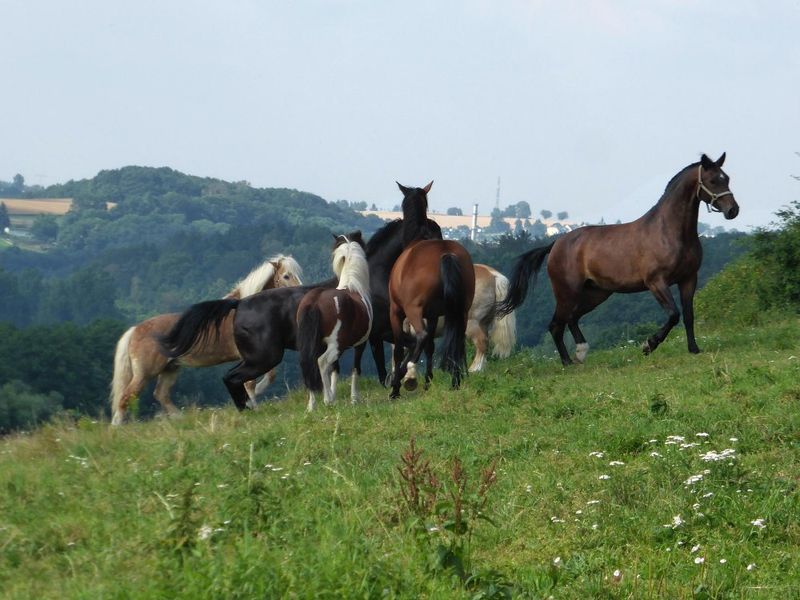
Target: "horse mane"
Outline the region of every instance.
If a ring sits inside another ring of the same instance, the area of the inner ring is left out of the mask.
[[[302,272],[299,265],[292,257],[283,255],[276,255],[268,259],[254,269],[238,282],[235,285],[225,298],[233,297],[244,298],[259,292],[264,289],[265,285],[273,279],[276,273],[275,264],[280,264],[298,275]]]
[[[333,252],[332,263],[333,268],[339,280],[337,289],[344,289],[359,294],[369,302],[370,296],[369,271],[365,251],[358,242],[349,241],[336,247]]]
[[[701,161],[697,161],[687,166],[681,170],[674,176],[670,179],[666,186],[662,197],[672,190],[676,186],[678,182],[687,171],[693,168],[697,168]]]
[[[402,232],[403,246],[407,246],[412,241],[420,239],[425,239],[431,236],[431,228],[428,224],[427,211],[427,199],[424,191],[420,188],[416,188],[404,197],[402,204],[403,215],[402,226]]]

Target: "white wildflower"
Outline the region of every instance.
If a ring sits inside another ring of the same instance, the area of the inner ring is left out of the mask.
[[[698,437],[705,438],[709,437],[709,434],[706,432],[700,432],[695,434],[697,438]]]
[[[224,484],[218,484],[216,487],[221,489],[224,488],[228,487],[228,484]]]
[[[701,497],[705,499],[706,498],[712,497],[714,494],[713,492],[709,492],[705,494]]]
[[[687,486],[693,485],[698,482],[702,480],[704,476],[703,474],[696,474],[698,475],[693,475],[688,478],[684,481],[684,485]]]
[[[700,544],[696,544],[691,548],[690,553],[694,553],[698,551],[701,547],[701,545]]]
[[[602,458],[604,457],[604,452],[598,451],[593,451],[589,453],[590,458],[591,457]]]
[[[648,441],[648,443],[653,444],[659,443],[657,439],[652,439]]]
[[[597,530],[599,526],[597,525],[599,524],[595,523],[590,527],[594,530]]]
[[[752,571],[756,568],[756,564],[755,563],[751,563],[747,565],[746,570],[748,571]]]
[[[559,567],[561,565],[562,561],[561,557],[559,556],[558,556],[554,558],[552,562],[555,567]]]
[[[764,529],[766,526],[765,521],[766,520],[762,518],[758,518],[750,522],[753,526],[760,528],[758,529]]]
[[[618,569],[616,569],[613,573],[613,581],[617,582],[621,581],[622,577],[622,572]]]
[[[623,466],[625,463],[623,461],[613,460],[615,461],[610,461],[609,464],[611,466]]]
[[[697,564],[702,564],[705,562],[705,558],[703,557],[699,557],[699,556],[694,559],[694,563]]]
[[[684,443],[680,444],[680,448],[683,449],[694,447],[699,445],[699,444],[695,442],[691,442],[689,443]]]
[[[650,453],[651,458],[652,457],[662,457],[662,455],[658,452],[654,451]]]
[[[729,440],[730,442],[735,443],[739,441],[738,438],[734,437],[729,438]]]
[[[608,480],[612,477],[610,475],[604,474],[598,477],[599,480]]]
[[[718,462],[724,460],[737,458],[735,454],[735,449],[728,448],[723,450],[719,452],[712,450],[700,455],[701,460],[708,462]]]
[[[726,564],[727,562],[728,561],[724,558],[723,558],[719,560],[719,563],[722,564]]]
[[[198,539],[202,540],[206,540],[210,538],[213,533],[213,529],[207,525],[203,525],[198,531]]]
[[[587,506],[590,506],[595,505],[600,503],[600,500],[590,500],[586,502]]]
[[[665,527],[670,527],[673,529],[675,529],[683,525],[684,521],[681,516],[682,515],[677,515],[672,518],[672,523],[670,524],[665,525]]]

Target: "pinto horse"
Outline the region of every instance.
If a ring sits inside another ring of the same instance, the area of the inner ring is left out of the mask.
[[[475,289],[475,271],[470,255],[459,243],[447,240],[425,240],[411,243],[394,263],[389,280],[390,319],[394,340],[394,371],[390,398],[398,398],[401,381],[406,389],[412,390],[417,387],[416,365],[423,350],[432,355],[436,328],[439,316],[444,316],[443,346],[440,368],[450,373],[452,388],[458,388],[466,366],[465,331]],[[414,331],[415,343],[409,353],[404,377],[401,370],[406,350],[403,324],[406,319]]]
[[[334,367],[343,351],[350,347],[363,346],[369,336],[372,320],[372,308],[370,300],[368,265],[361,232],[357,231],[347,235],[334,236],[335,242],[333,251],[332,266],[339,280],[336,288],[315,288],[308,292],[300,302],[297,312],[299,359],[304,382],[309,391],[308,412],[315,409],[315,392],[322,391],[325,405],[335,404],[335,386]],[[358,402],[357,370],[353,369],[351,381],[351,403]]]
[[[178,360],[169,359],[160,352],[158,338],[169,331],[179,319],[179,313],[156,315],[130,328],[121,336],[116,346],[110,396],[113,426],[123,424],[130,400],[139,395],[150,380],[157,378],[154,396],[168,414],[174,415],[179,412],[170,399],[170,391],[176,380],[181,366],[198,367],[212,366],[240,359],[233,340],[232,319],[228,319],[219,330],[219,335],[198,346]],[[234,299],[246,297],[266,289],[300,285],[302,270],[291,256],[277,255],[262,263],[235,285],[225,298]],[[255,397],[255,382],[250,380],[247,384],[251,402]]]
[[[172,329],[161,341],[161,350],[169,357],[177,358],[191,351],[194,345],[216,330],[232,310],[236,309],[234,324],[234,338],[241,361],[222,378],[236,406],[241,410],[247,408],[247,396],[244,386],[245,382],[255,379],[279,365],[286,349],[297,350],[297,310],[304,295],[312,289],[322,287],[335,288],[338,281],[334,278],[309,286],[268,290],[242,300],[229,299],[197,304],[186,310]],[[388,285],[390,270],[403,250],[403,240],[441,238],[441,228],[426,216],[427,194],[433,182],[422,188],[407,188],[400,186],[404,196],[403,205],[404,219],[390,222],[376,232],[366,245],[366,255],[369,266],[370,292],[373,309],[373,319],[370,341],[382,383],[386,376],[383,344],[387,330],[391,332],[388,322]],[[354,367],[358,374],[365,345],[355,347]]]
[[[534,249],[520,256],[514,266],[508,295],[499,306],[501,313],[512,310],[523,302],[527,293],[529,280],[534,280],[546,256],[550,255],[547,269],[556,300],[556,307],[549,329],[564,366],[572,363],[563,340],[565,327],[569,327],[576,344],[576,362],[585,361],[589,347],[578,325],[579,319],[602,303],[614,292],[629,293],[650,290],[667,315],[667,321],[658,331],[644,342],[642,349],[646,355],[654,351],[681,318],[670,290],[671,285],[678,284],[689,353],[700,353],[695,339],[693,303],[698,271],[702,261],[702,250],[697,231],[699,204],[705,202],[709,211],[721,212],[727,220],[738,216],[739,208],[729,187],[729,177],[722,169],[725,153],[715,162],[703,154],[700,161],[684,168],[671,179],[658,203],[636,221],[624,224],[582,227],[567,233],[550,245]]]

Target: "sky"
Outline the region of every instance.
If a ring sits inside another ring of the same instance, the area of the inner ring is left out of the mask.
[[[308,191],[330,200],[345,199],[390,208],[402,200],[394,181],[418,187],[435,180],[428,200],[435,210],[479,204],[482,215],[494,207],[497,179],[501,177],[501,206],[526,200],[534,210],[568,211],[572,221],[634,220],[658,200],[669,178],[704,152],[715,159],[727,151],[725,169],[742,212],[735,222],[702,212],[701,221],[746,230],[773,222],[775,211],[800,196],[800,132],[800,0],[559,0],[438,0],[434,1],[324,0],[135,0],[0,0],[0,118],[0,180],[22,173],[29,184],[49,184],[91,177],[101,170],[131,165],[166,166],[191,174]]]

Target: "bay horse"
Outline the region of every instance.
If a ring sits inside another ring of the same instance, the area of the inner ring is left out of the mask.
[[[248,406],[244,383],[274,369],[282,361],[285,350],[297,350],[297,310],[304,295],[315,287],[335,288],[338,282],[333,278],[308,286],[268,290],[242,300],[226,299],[197,304],[187,309],[167,335],[162,338],[160,348],[167,356],[178,357],[190,351],[194,345],[215,330],[232,310],[237,309],[234,321],[234,339],[242,361],[225,374],[223,380],[237,408],[242,411]],[[366,244],[366,254],[369,267],[370,293],[373,310],[373,319],[370,340],[381,383],[385,382],[386,372],[383,343],[389,327],[388,286],[390,269],[403,250],[403,240],[442,238],[441,230],[435,222],[426,218],[427,194],[433,182],[422,188],[407,188],[398,184],[404,195],[403,206],[404,217],[390,222],[377,231]],[[354,368],[360,376],[361,362],[365,345],[355,347]]]
[[[469,367],[468,372],[481,372],[485,367],[491,341],[492,356],[499,358],[507,358],[511,353],[516,343],[516,313],[500,314],[497,309],[498,303],[507,296],[510,281],[501,273],[488,265],[477,263],[474,265],[475,279],[475,291],[472,305],[469,312],[466,330],[466,335],[475,346],[475,355]],[[435,336],[439,337],[443,334],[444,319],[439,317]],[[427,369],[426,380],[432,376],[432,356],[427,356]],[[406,332],[413,334],[414,330],[406,320],[403,327]]]
[[[217,336],[198,346],[178,360],[168,358],[160,352],[158,337],[166,333],[173,327],[181,315],[177,313],[154,316],[131,327],[123,334],[116,345],[113,376],[110,388],[110,397],[113,425],[123,424],[131,400],[138,396],[150,380],[157,378],[154,396],[167,414],[174,415],[180,413],[170,399],[170,391],[176,380],[181,366],[196,367],[212,366],[240,359],[233,338],[232,319],[228,319],[221,327]],[[267,289],[301,285],[302,269],[291,256],[278,255],[272,257],[254,269],[234,286],[224,298],[243,298]],[[255,381],[247,382],[249,399],[255,400]]]
[[[439,316],[444,316],[443,343],[440,367],[451,374],[452,388],[458,388],[466,365],[465,334],[469,311],[472,305],[475,288],[475,272],[470,253],[457,242],[446,240],[422,240],[410,244],[399,257],[392,268],[389,281],[390,319],[394,340],[394,370],[390,398],[398,398],[401,381],[406,389],[412,390],[417,387],[416,363],[424,349],[430,358],[433,352],[435,332]],[[404,377],[402,368],[406,351],[406,336],[402,327],[406,318],[414,331],[415,342],[408,355]]]
[[[333,376],[334,366],[345,349],[363,345],[368,339],[372,321],[372,308],[370,300],[369,275],[364,243],[360,230],[346,235],[334,236],[334,247],[332,255],[332,266],[339,282],[335,289],[322,287],[313,289],[302,298],[297,311],[297,317],[299,360],[304,382],[309,392],[307,411],[313,411],[315,407],[315,393],[322,391],[325,405],[335,404],[336,380]],[[357,370],[353,369],[351,380],[351,402],[356,403],[358,399]]]
[[[716,162],[703,154],[700,161],[686,166],[671,179],[658,203],[639,219],[625,224],[580,227],[562,236],[547,246],[534,249],[518,257],[513,270],[509,293],[498,309],[502,312],[512,310],[524,302],[530,280],[534,281],[546,255],[550,255],[547,270],[556,300],[556,307],[549,329],[563,364],[573,364],[563,341],[565,327],[569,327],[576,344],[576,362],[585,361],[589,347],[578,325],[579,319],[602,303],[613,293],[651,292],[668,316],[665,324],[642,344],[643,354],[651,354],[681,318],[670,290],[671,285],[678,284],[689,353],[700,353],[694,334],[693,298],[697,284],[697,274],[702,261],[702,250],[697,231],[699,204],[705,202],[709,211],[721,212],[728,221],[738,215],[739,207],[729,187],[729,176],[721,169],[726,157],[724,152]]]

